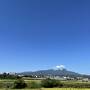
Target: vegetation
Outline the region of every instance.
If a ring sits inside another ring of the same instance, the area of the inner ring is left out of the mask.
[[[77,88],[79,89],[75,88],[42,88],[40,89],[21,89],[22,90],[90,90],[90,89],[84,88]],[[17,89],[0,89],[1,90],[17,90]],[[19,89],[18,90],[21,90]]]
[[[20,89],[28,87],[27,86],[27,85],[24,81],[24,80],[20,78],[18,79],[14,82],[13,88],[16,89]]]
[[[17,79],[18,76],[16,75],[11,75],[8,73],[2,73],[4,74],[0,74],[0,79]]]
[[[64,84],[61,84],[59,80],[49,79],[49,78],[41,81],[41,86],[47,88],[60,87],[64,86],[62,85]]]
[[[83,88],[82,89],[83,90],[83,89],[88,88],[90,89],[90,82],[81,82],[75,79],[76,80],[70,80],[62,81],[54,79],[52,79],[46,78],[48,79],[42,78],[40,79],[33,76],[33,78],[31,74],[31,76],[26,75],[26,76],[21,77],[17,75],[16,74],[12,75],[8,73],[2,73],[4,74],[0,74],[0,89],[4,88],[15,89],[25,89],[23,88],[32,89],[36,89],[45,88],[43,89],[48,88],[54,88],[54,89],[55,90],[55,88],[63,88],[62,90],[65,90],[65,88],[70,88],[74,88],[74,90],[81,90],[81,89],[77,89],[79,88]],[[64,70],[63,69],[62,73],[66,73],[67,72],[71,73],[71,72]],[[52,70],[48,70],[48,72],[54,72]],[[83,76],[86,77],[87,79],[87,76]],[[41,77],[43,77],[42,74]],[[61,72],[60,70],[59,72]],[[73,89],[69,89],[71,90]]]
[[[31,83],[27,83],[27,87],[33,89],[37,88],[41,88],[41,84],[37,82],[33,81],[29,82]]]
[[[27,80],[29,81],[25,80],[25,82],[22,78],[18,78],[14,80],[10,79],[11,80],[8,79],[0,80],[0,89],[6,88],[13,89],[25,89],[23,88],[30,89],[35,89],[39,90],[40,88],[52,88],[52,89],[53,90],[53,88],[72,88],[74,88],[69,90],[74,90],[72,89],[77,90],[81,90],[82,87],[82,90],[86,90],[84,89],[87,88],[90,90],[90,82],[85,82],[71,81],[62,81],[51,79],[44,79],[40,81],[41,80]],[[63,90],[68,90],[69,89],[65,89]],[[44,89],[46,90],[48,90],[48,89]],[[41,89],[43,90],[45,90],[43,89]],[[60,89],[58,89],[56,89],[58,90]],[[61,89],[62,90],[64,89]]]
[[[75,88],[45,88],[41,90],[90,90],[90,89],[78,88],[79,89]]]

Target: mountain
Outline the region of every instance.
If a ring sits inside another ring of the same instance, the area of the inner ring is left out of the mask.
[[[54,76],[63,76],[76,77],[83,77],[88,78],[86,77],[90,78],[90,76],[88,75],[83,75],[75,72],[69,71],[65,69],[61,70],[59,69],[57,70],[51,69],[47,70],[42,70],[31,72],[23,72],[18,74],[21,75],[31,75],[36,76],[34,75],[39,76],[49,76],[47,75]]]

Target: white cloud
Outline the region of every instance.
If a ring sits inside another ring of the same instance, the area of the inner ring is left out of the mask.
[[[58,65],[57,64],[56,69],[60,69],[61,70],[65,69],[65,66],[63,65]]]

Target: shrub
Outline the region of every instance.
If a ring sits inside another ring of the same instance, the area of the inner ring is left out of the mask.
[[[27,86],[27,85],[24,81],[23,79],[17,79],[14,83],[14,84],[13,88],[16,89],[20,89],[28,87]]]
[[[3,86],[4,84],[3,88],[12,88],[13,87],[13,83],[7,82],[9,83],[4,83]]]
[[[90,83],[63,83],[63,87],[70,88],[90,88]]]
[[[42,87],[49,88],[58,87],[62,86],[61,85],[59,80],[51,79],[44,79],[46,80],[42,80],[41,83]]]
[[[29,83],[27,87],[30,88],[41,88],[41,87],[40,83],[38,83],[34,81],[33,81]]]
[[[4,83],[2,82],[0,82],[0,88],[3,88],[4,87]]]

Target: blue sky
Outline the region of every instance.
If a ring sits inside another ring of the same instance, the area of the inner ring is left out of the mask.
[[[90,74],[90,1],[88,0],[1,0],[0,3],[0,68],[0,72],[5,71],[14,71],[18,72],[25,71],[29,71],[43,69],[47,69],[52,68],[58,65],[65,65],[65,67],[69,70],[75,71],[81,73],[85,73]]]

